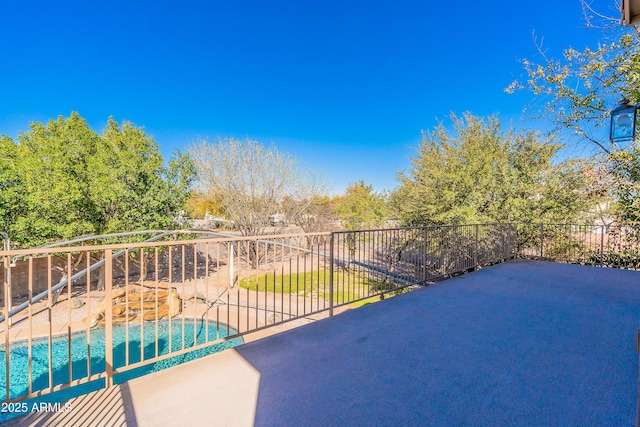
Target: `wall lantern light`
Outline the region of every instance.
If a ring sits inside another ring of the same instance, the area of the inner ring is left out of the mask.
[[[631,141],[635,138],[636,120],[636,113],[637,109],[636,105],[630,105],[628,99],[622,99],[617,107],[611,112],[610,135],[610,139],[613,144],[621,142]]]

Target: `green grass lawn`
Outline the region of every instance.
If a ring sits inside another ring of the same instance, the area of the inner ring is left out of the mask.
[[[274,273],[269,273],[242,279],[238,282],[240,287],[251,291],[289,294],[293,293],[307,296],[316,295],[328,301],[329,297],[329,269],[286,275]],[[342,270],[334,272],[334,302],[343,303],[359,299],[378,292],[383,289],[391,289],[395,288],[395,283],[386,283],[373,279],[361,272],[354,271],[348,272]],[[360,306],[372,302],[368,299],[356,303]],[[380,298],[376,296],[371,298]]]
[[[355,308],[359,308],[370,304],[375,303],[380,301],[380,297],[381,296],[378,295],[371,297],[354,302],[349,304],[350,307]]]
[[[239,286],[243,288],[260,292],[291,293],[308,293],[319,290],[322,291],[326,288],[328,293],[329,281],[329,270],[318,271],[285,275],[270,273],[265,274],[242,279],[239,282]]]

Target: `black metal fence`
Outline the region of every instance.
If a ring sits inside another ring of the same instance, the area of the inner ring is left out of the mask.
[[[337,308],[370,298],[517,257],[607,267],[640,269],[640,228],[623,226],[540,224],[476,224],[248,237],[221,237],[125,244],[47,248],[1,251],[3,294],[0,311],[0,401],[13,402],[96,380],[104,381],[105,388],[137,368],[240,339],[245,334],[319,313],[332,315]]]
[[[519,224],[518,229],[518,256],[527,259],[538,259],[550,261],[595,266],[636,270],[640,268],[640,227],[634,226],[558,224]]]

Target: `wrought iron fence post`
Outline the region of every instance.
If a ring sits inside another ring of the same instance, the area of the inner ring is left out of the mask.
[[[600,250],[600,267],[603,267],[603,253],[604,239],[605,227],[606,226],[602,225],[601,235]]]
[[[428,233],[427,235],[428,230],[425,226],[423,229],[424,244],[424,248],[423,269],[423,280],[426,285],[428,271],[427,267],[428,247],[428,242],[427,244],[428,237]]]
[[[113,285],[112,264],[112,249],[106,249],[104,253],[105,265],[104,263],[105,293],[105,349],[106,387],[108,388],[113,385],[113,346],[112,331],[113,325],[112,320],[112,289]]]
[[[334,294],[334,238],[335,234],[333,231],[330,236],[330,250],[329,259],[330,263],[329,282],[329,316],[333,316]]]
[[[505,259],[509,259],[512,257],[511,232],[511,225],[509,222],[507,225],[507,249]]]
[[[12,309],[12,279],[11,275],[12,269],[11,261],[10,257],[6,257],[6,264],[5,277],[7,293],[7,298],[5,301],[6,312],[5,314],[7,321],[8,328],[12,326],[13,320],[9,314]]]
[[[477,270],[478,266],[479,258],[478,254],[479,248],[479,225],[475,223],[475,231],[474,252],[474,270]]]
[[[523,225],[515,222],[514,227],[514,258],[522,258],[523,256],[521,248],[521,232]]]
[[[540,245],[540,259],[544,258],[543,257],[543,253],[544,235],[544,224],[542,223],[540,223],[540,240],[541,238]]]
[[[12,319],[9,315],[9,313],[12,309],[12,290],[11,271],[12,267],[11,262],[11,257],[7,256],[4,262],[6,268],[5,271],[5,281],[6,293],[9,297],[5,297],[5,309],[6,307],[5,319],[7,319],[7,327],[12,327]],[[10,240],[8,234],[0,231],[0,234],[3,238],[3,247],[4,251],[10,251]]]
[[[5,388],[6,392],[5,399],[7,403],[10,399],[10,364],[9,329],[11,326],[9,312],[9,306],[7,302],[11,297],[9,293],[9,285],[7,279],[7,274],[9,274],[10,268],[10,256],[4,256],[5,275],[4,286],[4,304],[5,308],[4,312],[5,332]]]
[[[504,262],[505,258],[505,249],[507,245],[507,243],[505,240],[505,235],[502,231],[500,234],[501,243],[502,243],[500,247],[500,257],[499,262]]]

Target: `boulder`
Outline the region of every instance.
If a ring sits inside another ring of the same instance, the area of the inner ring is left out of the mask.
[[[80,299],[74,296],[74,297],[71,298],[69,302],[72,309],[77,309],[82,307],[86,304],[84,302],[80,301]]]
[[[176,289],[168,284],[152,282],[139,282],[113,291],[111,306],[113,323],[117,324],[139,320],[140,316],[144,320],[154,320],[166,317],[172,318],[179,314],[182,308],[182,301]],[[104,326],[107,301],[103,299],[95,308],[90,318],[90,326]]]
[[[207,303],[207,299],[205,295],[201,292],[198,291],[193,294],[193,295],[189,300],[194,302],[195,303],[201,303],[205,304]]]

